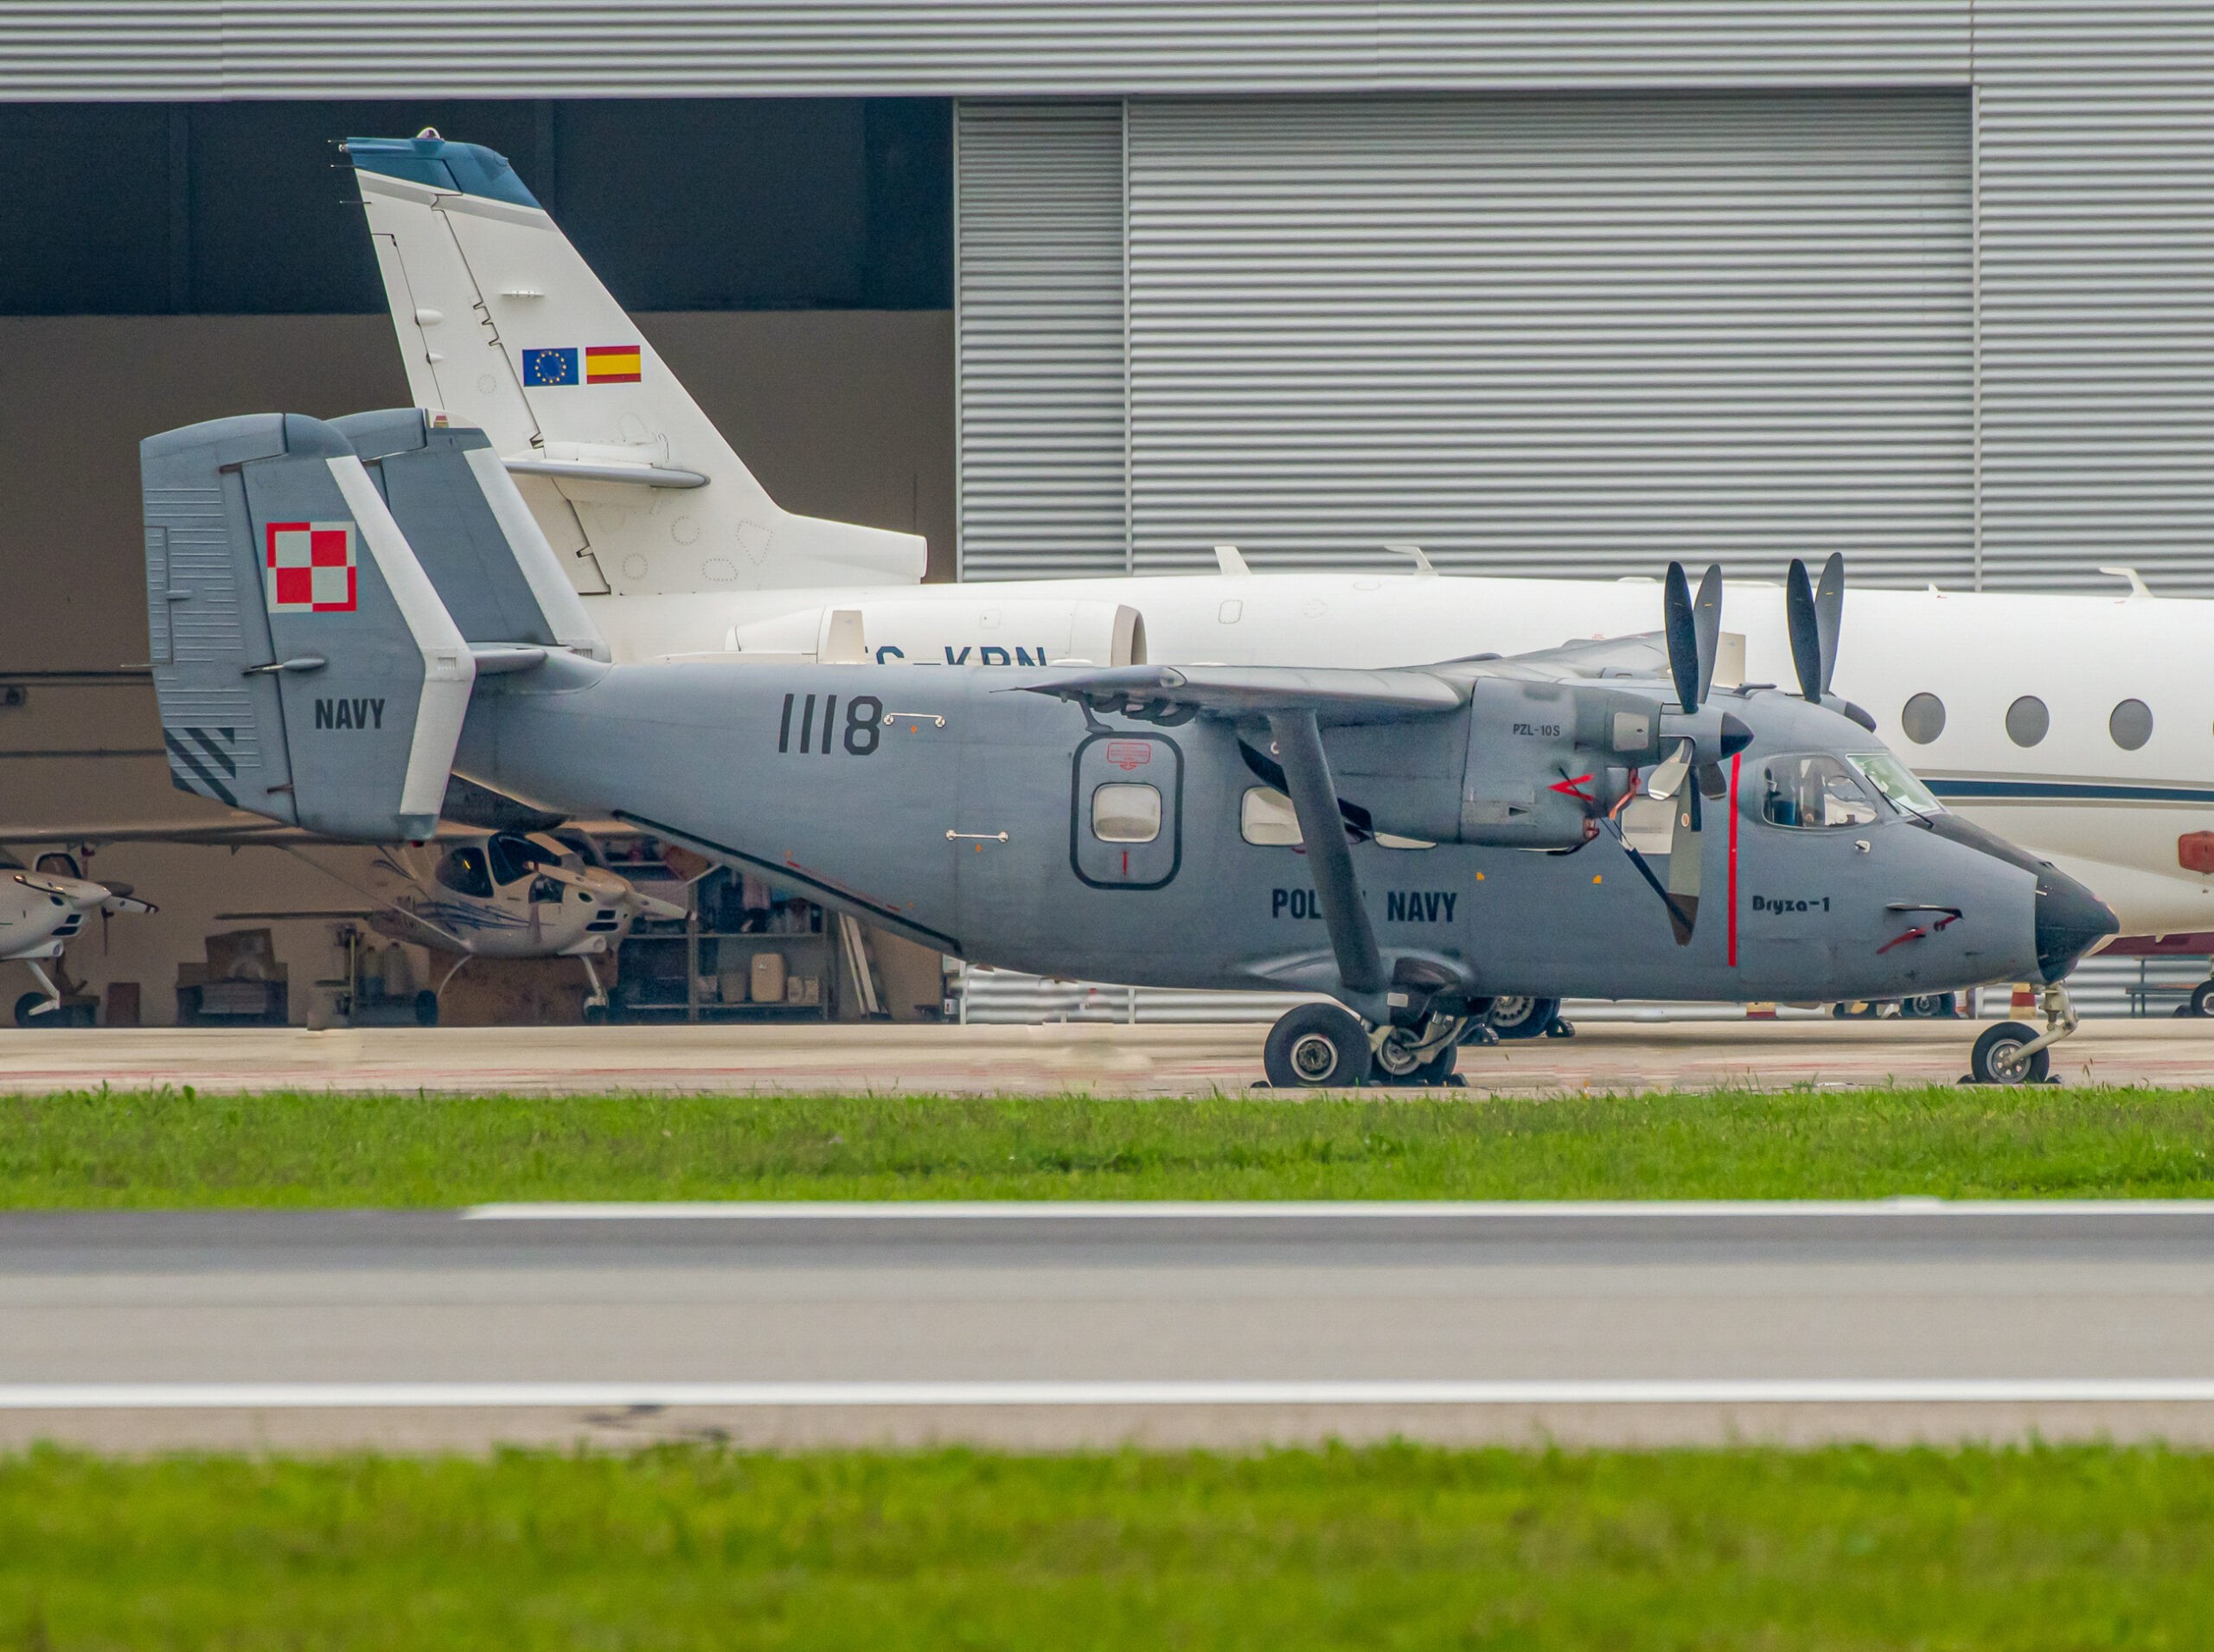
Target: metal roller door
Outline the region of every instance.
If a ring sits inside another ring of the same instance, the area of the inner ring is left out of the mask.
[[[1334,566],[1385,541],[1414,541],[1455,569],[1547,574],[1651,574],[1664,557],[1708,558],[1773,578],[1789,555],[1846,551],[1859,579],[1968,582],[1974,573],[1974,471],[1969,115],[1965,91],[1142,100],[1127,107],[1131,535],[1140,572],[1208,566],[1213,542],[1240,542],[1262,567]]]
[[[1125,573],[1128,548],[1123,273],[1123,118],[1120,104],[963,104],[957,114],[958,508],[961,577],[968,579],[1064,577]]]

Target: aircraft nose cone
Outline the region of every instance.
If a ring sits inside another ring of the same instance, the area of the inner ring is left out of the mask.
[[[2037,954],[2044,981],[2051,983],[2064,977],[2086,951],[2102,938],[2115,933],[2120,926],[2115,914],[2084,886],[2048,865],[2040,869],[2035,901],[2034,929]]]

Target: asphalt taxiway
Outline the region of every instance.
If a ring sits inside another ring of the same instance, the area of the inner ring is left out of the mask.
[[[605,1091],[781,1092],[814,1091],[1164,1096],[1244,1092],[1261,1075],[1262,1026],[1050,1026],[813,1025],[329,1030],[267,1028],[0,1031],[0,1092],[189,1085],[208,1092],[277,1088],[554,1093]],[[1528,1041],[1462,1051],[1460,1071],[1471,1093],[1489,1094],[1952,1083],[1965,1073],[1977,1022],[1780,1021],[1585,1023],[1574,1039]],[[2053,1050],[2053,1073],[2065,1083],[2195,1085],[2214,1081],[2214,1020],[2093,1021]]]
[[[2191,1204],[1961,1205],[1907,1202],[1797,1206],[498,1207],[467,1212],[0,1213],[0,1446],[45,1437],[125,1449],[191,1444],[394,1448],[709,1437],[764,1444],[957,1439],[1035,1447],[1381,1437],[1612,1441],[2110,1436],[2214,1443],[2214,1207]]]

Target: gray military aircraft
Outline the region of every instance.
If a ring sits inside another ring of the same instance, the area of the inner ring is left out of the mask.
[[[1385,670],[1139,666],[976,673],[932,666],[607,662],[534,597],[555,562],[477,432],[419,414],[362,416],[347,430],[295,414],[221,419],[149,439],[141,448],[155,678],[171,748],[211,755],[174,770],[182,787],[331,836],[381,842],[426,837],[451,772],[553,814],[611,818],[808,890],[816,900],[957,956],[1040,973],[1185,987],[1309,989],[1337,1001],[1295,1008],[1270,1034],[1265,1067],[1277,1085],[1437,1084],[1494,993],[1741,1001],[1898,998],[2002,980],[2057,981],[2115,922],[2089,890],[1943,811],[1827,688],[1842,598],[1841,567],[1791,584],[1801,692],[1713,687],[1722,579],[1710,568],[1698,594],[1670,567],[1660,636]],[[2035,1078],[2072,1020],[2057,990],[2046,1033],[2007,1022],[1978,1043],[1979,1077]]]

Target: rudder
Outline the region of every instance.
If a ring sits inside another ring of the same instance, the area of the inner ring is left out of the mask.
[[[381,842],[431,836],[476,676],[470,651],[344,435],[330,425],[299,415],[261,414],[213,421],[148,438],[141,445],[152,667],[174,783],[182,789],[334,837]]]

